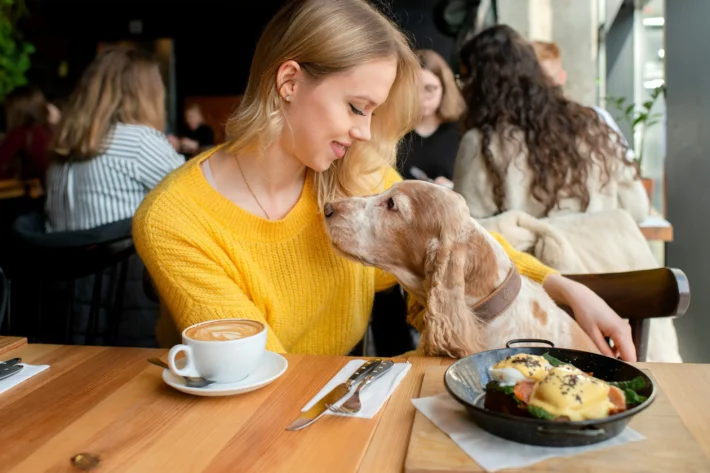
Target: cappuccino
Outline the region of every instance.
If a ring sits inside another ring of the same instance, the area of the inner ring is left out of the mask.
[[[261,332],[264,328],[262,324],[256,321],[244,320],[228,320],[222,321],[218,320],[211,322],[197,325],[186,330],[185,337],[198,341],[228,341],[241,339],[253,336]]]

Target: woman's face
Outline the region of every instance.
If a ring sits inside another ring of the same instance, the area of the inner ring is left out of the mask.
[[[426,69],[421,69],[420,72],[421,90],[420,94],[421,102],[421,109],[422,117],[428,117],[436,113],[441,103],[443,94],[443,87],[439,78],[432,72]]]
[[[317,172],[322,172],[328,169],[335,160],[343,158],[349,147],[359,141],[369,141],[373,111],[386,100],[398,72],[395,58],[388,58],[373,61],[354,67],[344,72],[329,75],[321,79],[314,79],[300,69],[287,76],[285,90],[280,90],[282,97],[289,95],[290,101],[284,101],[284,115],[285,121],[280,142],[284,150],[295,157],[308,167]]]
[[[59,109],[53,103],[47,103],[47,109],[48,113],[47,120],[48,124],[52,126],[56,126],[59,122],[61,118],[61,113]]]

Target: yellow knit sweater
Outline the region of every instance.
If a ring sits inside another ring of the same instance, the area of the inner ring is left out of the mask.
[[[137,251],[147,267],[172,322],[166,319],[165,310],[158,325],[158,339],[162,345],[179,342],[178,333],[190,325],[203,321],[224,318],[248,318],[265,322],[268,326],[267,349],[278,352],[342,355],[348,353],[365,334],[375,293],[397,283],[391,275],[344,259],[333,252],[323,225],[311,180],[307,179],[300,199],[287,216],[280,221],[269,221],[245,211],[218,193],[205,178],[199,164],[213,154],[213,149],[191,160],[165,178],[144,200],[134,217],[134,238]],[[496,236],[522,273],[540,282],[553,271],[530,256],[516,251],[500,237]],[[384,181],[387,187],[401,178],[392,170]]]

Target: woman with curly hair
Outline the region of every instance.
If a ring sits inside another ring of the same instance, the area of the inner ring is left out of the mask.
[[[594,110],[568,99],[542,69],[531,44],[508,26],[498,25],[481,32],[462,48],[461,56],[465,71],[463,94],[467,103],[467,112],[463,120],[466,131],[458,152],[454,178],[455,190],[465,197],[473,217],[484,218],[510,210],[520,210],[538,218],[558,213],[591,212],[620,208],[627,210],[636,221],[643,221],[649,214],[649,201],[634,163],[628,159],[630,152],[622,137],[605,123]]]

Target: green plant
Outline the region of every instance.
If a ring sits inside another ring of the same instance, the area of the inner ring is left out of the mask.
[[[639,168],[642,169],[643,155],[646,133],[649,129],[660,121],[661,114],[651,112],[656,102],[662,94],[665,98],[666,87],[663,85],[654,89],[650,96],[650,99],[644,102],[639,109],[635,103],[627,103],[625,98],[611,97],[607,97],[608,103],[614,107],[621,115],[621,119],[629,125],[633,137],[636,136],[636,131],[639,126],[641,127],[640,140],[638,148],[635,153]]]
[[[0,0],[0,101],[4,100],[5,96],[16,87],[28,83],[25,74],[30,66],[30,56],[34,51],[34,45],[24,41],[17,28],[17,24],[20,18],[27,14],[25,0]]]

